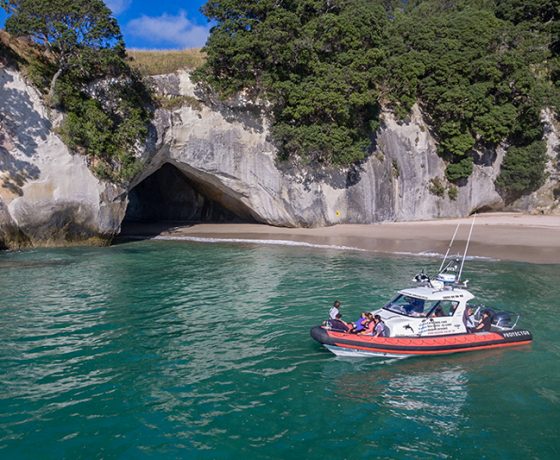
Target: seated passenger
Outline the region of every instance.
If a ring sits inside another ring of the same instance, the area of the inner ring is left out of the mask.
[[[387,330],[384,323],[379,315],[375,315],[374,318],[375,324],[373,337],[386,337],[387,335]]]
[[[360,317],[356,322],[352,324],[352,328],[351,332],[354,333],[359,333],[367,329],[367,328],[369,322],[368,313],[364,312],[362,312]]]
[[[373,319],[370,323],[368,329],[360,334],[363,335],[371,335],[375,337],[386,337],[386,328],[384,323],[381,319],[380,315],[376,315],[371,319]]]
[[[430,316],[433,317],[441,317],[445,316],[444,312],[441,306],[438,305],[435,309],[431,314]]]
[[[423,312],[424,308],[424,301],[420,299],[414,298],[407,298],[407,299],[409,303],[404,307],[407,314],[411,316],[421,316]]]
[[[489,311],[488,310],[484,310],[482,314],[482,318],[479,323],[475,328],[471,330],[471,332],[475,332],[490,331],[491,329],[492,318]]]
[[[363,323],[364,327],[362,330],[357,332],[358,334],[363,335],[372,335],[375,324],[373,315],[368,312],[364,314],[367,320]]]
[[[333,330],[343,332],[349,332],[352,326],[348,324],[341,319],[342,316],[339,312],[334,319],[331,319],[326,322],[328,327]]]

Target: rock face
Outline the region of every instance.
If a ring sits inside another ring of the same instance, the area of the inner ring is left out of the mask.
[[[96,179],[89,169],[85,158],[79,155],[73,155],[54,132],[52,123],[38,93],[26,83],[17,71],[4,67],[0,68],[0,246],[51,245],[70,244],[74,242],[108,242],[118,230],[126,209],[126,191],[111,184],[103,183]]]
[[[248,220],[282,226],[321,226],[342,223],[369,223],[387,220],[414,220],[462,216],[481,209],[506,209],[493,185],[505,152],[482,152],[469,181],[450,194],[444,178],[445,163],[436,155],[436,144],[418,108],[414,109],[407,123],[400,123],[389,113],[384,113],[375,149],[362,164],[343,170],[298,167],[277,163],[275,147],[270,142],[268,126],[259,108],[242,99],[226,104],[211,100],[201,103],[187,72],[154,77],[159,93],[179,103],[174,110],[158,109],[155,114],[153,135],[142,154],[146,169],[127,188],[98,180],[91,172],[84,157],[72,154],[55,133],[52,120],[38,93],[26,83],[18,72],[0,65],[0,246],[64,244],[75,242],[106,242],[119,232],[122,221],[147,219]],[[550,113],[543,113],[547,128],[550,180],[541,189],[507,208],[559,214],[560,206],[554,192],[558,172],[557,163],[558,133]]]
[[[166,163],[174,164],[199,189],[239,215],[248,216],[257,221],[280,226],[320,226],[341,223],[368,223],[389,220],[420,220],[442,217],[465,216],[477,210],[502,210],[506,206],[494,186],[504,154],[500,147],[494,152],[481,152],[473,173],[467,183],[456,189],[456,196],[450,199],[445,177],[445,164],[436,152],[436,144],[419,110],[415,107],[408,122],[400,123],[388,112],[384,113],[382,127],[378,132],[376,149],[360,166],[334,171],[288,167],[277,163],[275,147],[269,142],[268,127],[258,109],[241,100],[226,105],[213,101],[200,107],[191,102],[196,99],[195,89],[186,71],[175,74],[156,77],[155,82],[162,94],[189,101],[173,111],[159,110],[156,115],[158,138],[147,155],[147,167],[137,183]],[[545,205],[548,213],[560,211],[550,192],[543,202],[542,189],[552,189],[552,181],[540,190],[511,205],[507,209],[531,211]],[[553,131],[550,114],[548,141],[551,160],[558,145],[558,137]]]

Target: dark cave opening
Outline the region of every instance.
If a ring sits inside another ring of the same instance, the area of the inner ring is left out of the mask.
[[[130,190],[128,197],[129,201],[123,222],[121,234],[129,233],[131,227],[137,227],[142,224],[149,224],[156,230],[176,225],[186,225],[198,223],[240,223],[255,222],[245,205],[211,183],[198,178],[188,176],[172,164],[166,162],[156,171]]]

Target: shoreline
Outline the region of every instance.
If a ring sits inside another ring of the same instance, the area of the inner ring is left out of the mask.
[[[463,254],[472,221],[472,217],[408,222],[388,222],[376,224],[346,224],[316,228],[282,228],[261,224],[243,223],[209,224],[205,223],[189,224],[180,223],[128,224],[120,239],[146,239],[150,238],[210,242],[231,240],[240,243],[267,243],[290,244],[313,247],[365,251],[391,254],[432,255],[445,254],[456,227],[460,225],[450,254]],[[477,215],[467,255],[501,260],[548,264],[560,264],[560,216],[546,216],[511,213],[491,213]]]

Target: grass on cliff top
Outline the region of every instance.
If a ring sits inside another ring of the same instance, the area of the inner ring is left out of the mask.
[[[156,75],[172,73],[180,69],[193,70],[203,64],[205,56],[200,49],[192,48],[194,49],[176,50],[127,50],[127,54],[131,59],[130,65],[138,70],[144,75]]]
[[[21,64],[25,64],[38,59],[45,59],[48,57],[42,54],[32,42],[23,38],[16,38],[12,36],[4,30],[0,28],[0,62],[6,65],[12,65],[17,67]]]
[[[30,39],[22,37],[18,38],[12,36],[5,31],[0,29],[0,64],[18,69],[26,78],[30,82],[38,89],[45,94],[47,90],[50,82],[50,78],[56,70],[53,56],[44,49],[32,42]]]

